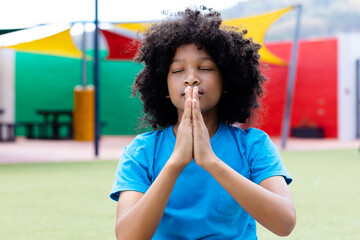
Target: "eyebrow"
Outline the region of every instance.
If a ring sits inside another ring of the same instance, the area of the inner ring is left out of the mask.
[[[212,58],[208,57],[200,57],[199,60],[209,60],[213,62],[214,62]],[[175,59],[171,61],[171,64],[175,62],[181,62],[185,60],[179,59]]]

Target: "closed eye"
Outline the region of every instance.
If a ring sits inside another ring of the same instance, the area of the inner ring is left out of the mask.
[[[184,71],[183,69],[176,69],[172,70],[172,73],[178,73]]]
[[[213,70],[213,68],[209,67],[203,67],[199,68],[199,70]]]

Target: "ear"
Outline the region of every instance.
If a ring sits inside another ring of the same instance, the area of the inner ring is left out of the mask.
[[[170,96],[168,95],[166,95],[165,98],[170,98]]]

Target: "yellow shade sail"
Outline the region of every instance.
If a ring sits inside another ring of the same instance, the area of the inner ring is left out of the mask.
[[[134,32],[138,32],[143,33],[149,26],[150,28],[151,23],[118,23],[120,24],[115,24],[116,27],[118,27],[133,31]]]
[[[242,29],[247,29],[249,33],[245,36],[249,38],[252,37],[254,41],[262,45],[262,49],[260,50],[260,54],[262,61],[273,64],[280,65],[287,65],[287,62],[271,53],[266,47],[264,43],[264,40],[267,29],[279,18],[285,13],[295,7],[289,7],[287,8],[281,9],[271,12],[259,15],[244,18],[240,18],[228,19],[223,20],[223,25],[234,26],[239,27]],[[143,33],[152,23],[121,23],[114,26],[135,32]]]
[[[6,48],[12,48],[18,51],[35,53],[42,54],[53,55],[65,57],[76,58],[81,58],[82,54],[80,50],[76,48],[76,47],[71,38],[70,29],[66,30],[58,33],[47,37],[32,41],[18,44],[9,46],[6,46]]]
[[[252,37],[254,41],[262,45],[263,46],[260,51],[260,55],[263,61],[269,63],[280,65],[287,65],[287,62],[271,53],[266,47],[264,43],[264,40],[267,29],[281,16],[288,11],[295,7],[286,8],[267,13],[259,15],[249,17],[245,18],[240,18],[228,19],[223,21],[223,25],[227,25],[239,27],[243,29],[247,29],[248,32],[247,37]]]

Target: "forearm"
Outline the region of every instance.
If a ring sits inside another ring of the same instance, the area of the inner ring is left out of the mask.
[[[173,188],[177,179],[180,174],[182,169],[168,161],[156,179],[147,191],[135,205],[126,213],[117,219],[116,226],[116,233],[117,239],[151,239],[153,235],[154,235],[163,215],[164,211]]]
[[[296,218],[294,207],[292,201],[285,197],[270,191],[254,183],[241,175],[215,156],[211,162],[205,166],[203,166],[205,170],[209,172],[217,181],[254,219],[274,233],[278,235],[288,235],[294,227]]]

